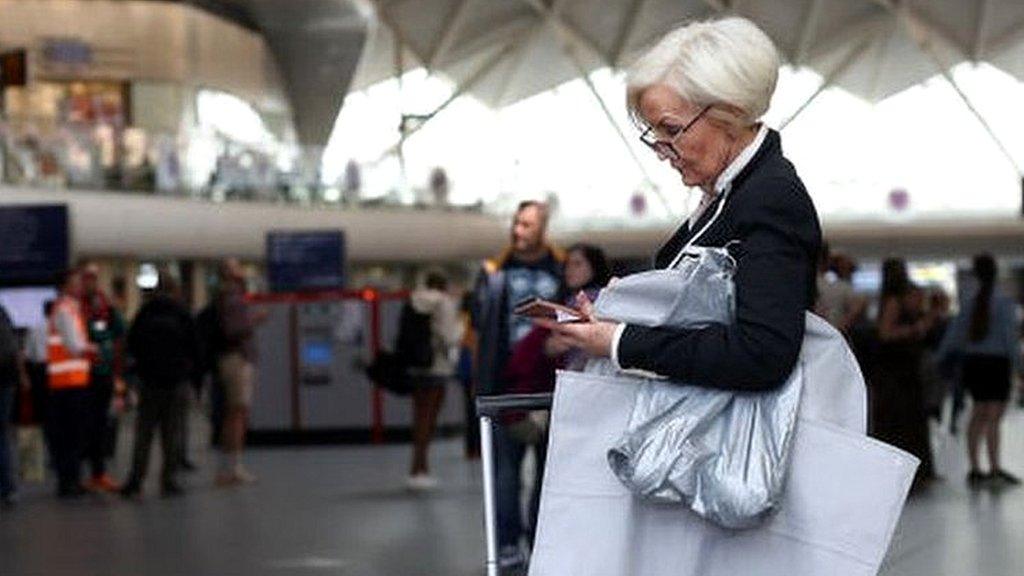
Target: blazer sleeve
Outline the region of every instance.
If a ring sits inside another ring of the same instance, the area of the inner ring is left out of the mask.
[[[698,330],[627,325],[619,342],[618,359],[622,368],[650,371],[684,383],[722,389],[754,391],[774,389],[782,385],[795,366],[802,343],[806,310],[811,299],[809,279],[814,277],[815,261],[821,240],[816,213],[810,200],[798,182],[780,179],[747,189],[745,195],[736,199],[733,240],[740,240],[737,271],[735,276],[736,318],[730,325],[712,325]]]

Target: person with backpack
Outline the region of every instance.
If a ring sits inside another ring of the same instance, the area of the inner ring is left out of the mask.
[[[16,484],[10,438],[13,407],[19,390],[26,391],[30,389],[17,336],[12,321],[4,308],[0,305],[0,506],[9,507],[15,503]]]
[[[437,480],[429,474],[429,447],[444,400],[447,386],[453,380],[455,373],[456,350],[463,332],[454,300],[447,292],[449,280],[439,269],[427,272],[421,286],[414,290],[402,312],[396,354],[406,370],[412,389],[414,411],[413,434],[413,454],[407,486],[412,490],[427,490],[437,487]]]

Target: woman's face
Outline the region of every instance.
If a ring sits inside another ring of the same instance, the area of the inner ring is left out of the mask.
[[[593,278],[594,272],[589,262],[580,250],[575,250],[568,253],[564,268],[565,282],[570,291],[574,292],[579,290],[586,286]]]
[[[685,186],[711,189],[720,174],[728,165],[731,159],[731,151],[736,139],[718,124],[710,120],[706,112],[683,133],[683,128],[701,113],[702,108],[684,100],[675,90],[665,85],[653,85],[642,92],[638,102],[638,110],[642,119],[659,134],[668,137],[676,136],[670,140],[679,158],[667,159],[681,176]]]

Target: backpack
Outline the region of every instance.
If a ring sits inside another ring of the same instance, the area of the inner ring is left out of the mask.
[[[394,353],[384,350],[378,353],[371,364],[366,369],[367,376],[376,385],[397,395],[410,395],[415,389],[415,384],[409,376],[409,368],[429,368],[433,362],[431,315],[418,312],[407,302],[402,309]]]
[[[431,367],[434,361],[433,336],[431,328],[431,315],[416,311],[410,303],[406,303],[403,307],[400,318],[398,335],[395,350],[395,354],[399,362],[407,368],[426,369]]]

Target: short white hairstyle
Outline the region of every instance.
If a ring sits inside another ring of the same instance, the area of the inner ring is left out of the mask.
[[[776,86],[781,59],[772,40],[752,21],[739,17],[728,17],[721,19],[690,23],[668,33],[633,64],[627,75],[627,107],[634,120],[639,120],[639,100],[644,90],[655,85],[665,85],[673,89],[685,100],[699,107],[726,104],[742,110],[741,122],[754,124],[766,113]]]

